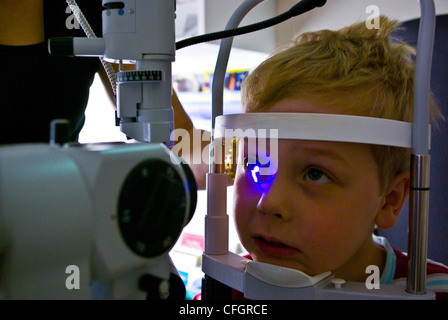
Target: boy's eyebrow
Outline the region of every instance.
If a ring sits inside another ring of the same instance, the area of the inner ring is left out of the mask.
[[[310,147],[306,147],[302,149],[311,154],[328,158],[330,158],[341,163],[346,166],[350,166],[350,165],[347,159],[339,154],[337,151],[330,150],[325,148]]]

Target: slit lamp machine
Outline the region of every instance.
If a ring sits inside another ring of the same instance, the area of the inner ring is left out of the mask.
[[[196,183],[188,166],[171,152],[173,124],[171,67],[176,51],[188,45],[222,38],[212,85],[212,136],[210,156],[210,171],[207,175],[207,213],[205,219],[205,248],[202,261],[205,278],[203,285],[203,299],[216,299],[214,293],[224,286],[236,289],[250,299],[433,299],[435,294],[425,288],[430,157],[429,152],[429,84],[435,25],[434,0],[420,0],[421,19],[417,51],[413,123],[353,116],[302,114],[265,114],[261,117],[256,114],[223,115],[223,86],[226,67],[234,36],[274,25],[291,17],[324,5],[326,1],[302,0],[286,13],[261,23],[238,28],[239,23],[249,11],[264,0],[245,0],[230,18],[225,31],[175,42],[175,0],[131,0],[115,1],[103,0],[103,38],[96,38],[75,2],[67,0],[88,37],[51,39],[49,45],[51,54],[100,57],[116,90],[117,118],[122,132],[140,143],[67,144],[65,138],[66,121],[56,120],[51,124],[51,143],[0,147],[0,299],[184,299],[185,289],[169,257],[169,252],[194,213],[196,204]],[[252,261],[240,262],[245,258],[228,251],[228,218],[226,210],[226,174],[215,157],[221,157],[222,141],[236,136],[227,136],[227,132],[245,132],[249,129],[278,129],[278,139],[300,139],[368,143],[412,148],[408,251],[409,271],[406,285],[381,285],[381,290],[368,290],[364,283],[347,282],[342,286],[335,285],[331,272],[311,277],[299,271]],[[109,62],[136,64],[136,71],[121,71],[115,76],[110,67]]]

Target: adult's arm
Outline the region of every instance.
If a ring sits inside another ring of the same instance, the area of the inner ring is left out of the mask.
[[[0,0],[0,45],[20,46],[27,45],[31,45],[43,42],[45,40],[44,21],[43,0]]]

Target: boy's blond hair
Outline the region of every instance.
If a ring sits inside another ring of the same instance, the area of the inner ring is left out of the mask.
[[[335,31],[326,30],[305,33],[280,48],[269,58],[248,75],[243,84],[242,91],[243,108],[245,112],[260,112],[268,109],[276,103],[285,99],[300,98],[318,105],[334,108],[337,113],[390,119],[411,122],[413,118],[413,99],[414,69],[413,56],[416,50],[402,42],[391,43],[390,38],[391,32],[398,26],[399,22],[380,16],[380,29],[368,29],[363,22]],[[408,170],[410,150],[394,147],[372,146],[373,154],[380,169],[380,183],[383,189],[395,175]],[[431,100],[431,117],[433,121],[441,117],[439,110]]]

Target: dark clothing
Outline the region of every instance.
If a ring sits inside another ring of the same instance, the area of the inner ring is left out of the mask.
[[[88,101],[89,89],[100,66],[99,58],[87,58],[81,57],[73,58],[52,56],[48,53],[47,40],[51,37],[66,36],[85,37],[82,28],[76,28],[75,19],[65,1],[44,0],[45,43],[26,46],[0,46],[0,59],[4,65],[0,72],[2,80],[0,86],[0,108],[2,115],[0,130],[0,144],[35,142],[49,142],[49,135],[50,121],[57,118],[69,119],[71,123],[70,139],[75,142],[84,123],[84,112]],[[101,17],[102,5],[100,0],[78,0],[77,2],[98,37],[102,37],[102,28]]]

